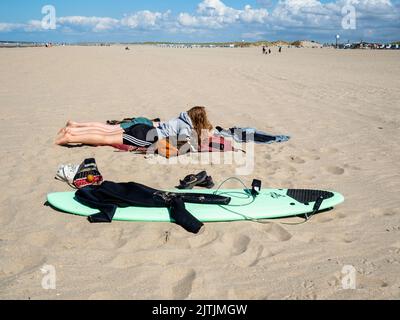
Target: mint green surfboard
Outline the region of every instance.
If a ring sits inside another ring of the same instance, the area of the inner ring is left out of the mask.
[[[221,205],[199,204],[186,203],[185,205],[188,211],[199,220],[205,222],[229,221],[276,218],[303,215],[312,212],[315,201],[318,196],[323,194],[325,198],[322,202],[319,211],[329,209],[344,201],[344,197],[339,193],[330,191],[291,189],[262,189],[257,197],[253,198],[246,189],[221,189],[217,191],[211,189],[199,190],[172,190],[176,192],[215,193],[215,194],[231,197],[231,202],[227,205]],[[173,221],[170,216],[167,208],[143,207],[128,207],[126,208],[118,208],[114,216],[113,220],[131,221],[138,221],[169,222]],[[83,216],[88,216],[100,211],[86,206],[73,199],[75,192],[59,192],[47,194],[47,200],[49,204],[60,211]]]

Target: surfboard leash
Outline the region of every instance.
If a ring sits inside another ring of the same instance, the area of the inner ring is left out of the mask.
[[[253,180],[252,187],[251,189],[247,187],[245,183],[241,179],[237,177],[229,177],[221,182],[216,189],[213,194],[217,194],[223,184],[230,180],[235,180],[239,182],[244,188],[244,190],[250,190],[250,195],[251,193],[253,200],[249,203],[244,205],[248,205],[255,201],[256,196],[258,195],[261,189],[261,181],[256,179]],[[299,225],[310,221],[313,216],[318,212],[320,207],[322,203],[325,198],[321,194],[315,202],[313,208],[312,212],[310,214],[306,213],[304,214],[305,218],[304,221],[296,223],[292,223],[278,222],[285,225]],[[245,218],[246,220],[263,224],[271,223],[270,222],[271,219],[265,218],[267,219],[256,219],[245,215],[240,213],[238,213],[228,209],[228,210]],[[248,195],[249,193],[244,192]],[[243,205],[237,205],[240,206],[245,206]]]

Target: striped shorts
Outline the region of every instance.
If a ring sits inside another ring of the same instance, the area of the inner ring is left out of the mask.
[[[123,144],[135,146],[140,147],[148,147],[158,140],[157,132],[155,128],[151,126],[144,124],[137,124],[125,129],[124,128],[123,139]]]

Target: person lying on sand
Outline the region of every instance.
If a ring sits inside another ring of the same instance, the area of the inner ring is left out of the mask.
[[[124,129],[119,125],[109,125],[97,122],[81,123],[68,121],[66,127],[59,130],[55,143],[58,145],[66,145],[72,143],[78,143],[98,146],[122,144],[140,147],[149,147],[157,141],[169,138],[178,138],[180,142],[183,140],[187,141],[196,137],[198,145],[201,145],[202,138],[208,138],[213,128],[208,119],[205,107],[200,106],[196,106],[186,112],[182,112],[178,117],[162,123],[155,122],[147,123],[139,123],[128,127]],[[209,134],[204,137],[204,130]]]

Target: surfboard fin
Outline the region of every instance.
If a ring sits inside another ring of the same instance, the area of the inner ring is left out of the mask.
[[[313,210],[309,216],[306,212],[305,215],[306,220],[308,220],[312,215],[316,214],[319,210],[323,201],[326,198],[322,195],[320,195],[316,200],[313,207]]]

